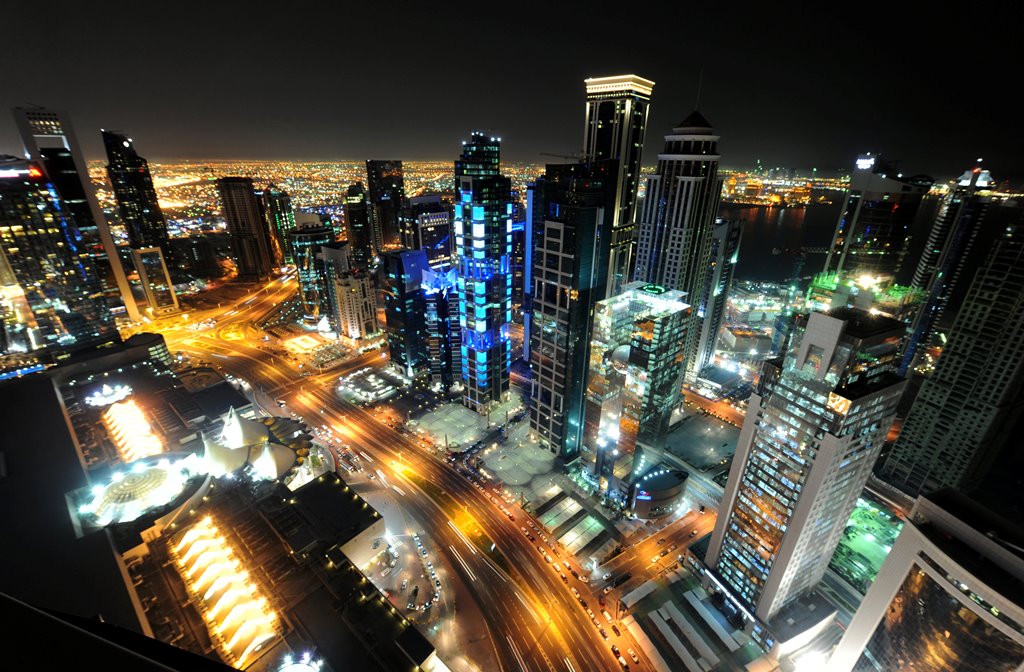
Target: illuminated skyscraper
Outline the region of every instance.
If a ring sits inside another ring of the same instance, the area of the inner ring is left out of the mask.
[[[713,362],[719,333],[721,329],[737,262],[742,234],[742,222],[738,220],[727,220],[717,219],[711,234],[710,262],[707,271],[708,277],[704,287],[704,295],[701,303],[704,307],[704,317],[700,322],[700,333],[697,349],[696,360],[692,368],[696,375]]]
[[[1002,448],[1020,443],[1013,431],[1024,408],[1024,242],[1018,234],[1024,227],[1008,226],[976,274],[954,323],[933,374],[925,380],[906,418],[898,438],[880,470],[880,476],[912,497],[947,486],[967,491],[977,486]]]
[[[725,591],[727,603],[767,624],[785,605],[813,589],[821,579],[884,442],[905,383],[895,372],[905,325],[897,320],[851,308],[836,308],[827,313],[813,313],[798,320],[781,368],[771,376],[767,366],[758,392],[752,395],[726,484],[718,518],[705,559],[715,584]]]
[[[865,275],[876,277],[892,277],[899,271],[907,251],[907,243],[910,229],[924,196],[934,182],[930,177],[919,175],[906,177],[880,158],[869,154],[858,158],[823,271],[841,273],[854,277]]]
[[[344,204],[347,238],[350,245],[350,263],[353,268],[368,270],[373,262],[375,252],[373,245],[368,208],[365,189],[360,181],[348,187]]]
[[[295,215],[289,194],[273,185],[269,185],[257,194],[261,200],[268,233],[268,239],[275,264],[279,266],[283,263],[295,263],[293,252],[290,246],[289,234],[295,229],[296,225]]]
[[[510,201],[510,180],[500,174],[500,138],[491,138],[474,131],[469,142],[464,142],[461,158],[455,162],[455,188],[457,200],[454,213],[461,336],[461,375],[464,385],[463,403],[469,408],[482,414],[507,397],[511,359],[511,344],[508,331],[511,320],[511,285],[510,260],[512,241],[512,205]]]
[[[51,358],[62,352],[120,340],[104,300],[91,256],[80,252],[82,237],[56,189],[39,164],[10,157],[0,157],[0,371]]]
[[[968,255],[994,201],[991,191],[993,181],[990,174],[979,166],[962,174],[953,190],[945,197],[930,231],[925,248],[914,275],[911,287],[925,294],[926,298],[915,314],[911,335],[905,348],[901,368],[901,375],[912,365],[921,348],[929,345],[962,274]]]
[[[400,245],[400,215],[405,199],[404,180],[402,162],[397,160],[366,160],[369,213],[374,247],[380,253],[387,249],[394,249]]]
[[[678,404],[683,367],[682,345],[691,322],[691,311],[681,292],[643,283],[630,283],[617,295],[598,302],[594,308],[593,337],[589,352],[589,371],[587,377],[584,439],[588,449],[595,454],[595,473],[600,480],[601,488],[625,497],[631,484],[659,462],[657,452],[663,448],[671,414]]]
[[[431,383],[446,391],[454,385],[459,366],[460,338],[456,269],[452,268],[446,271],[423,270],[422,286],[425,303],[425,323]]]
[[[439,195],[425,195],[411,198],[401,212],[401,247],[408,249],[421,249],[425,251],[431,268],[443,272],[453,267],[455,262],[454,247],[454,237],[452,233],[453,208],[449,203],[443,202]]]
[[[409,379],[422,379],[430,374],[430,366],[426,324],[426,302],[421,286],[424,270],[430,270],[424,250],[390,251],[382,256],[382,262],[385,278],[385,299],[386,331],[391,364],[401,371]]]
[[[327,274],[320,255],[321,246],[334,242],[333,228],[323,226],[311,226],[313,227],[296,228],[288,234],[289,244],[294,259],[302,304],[303,320],[308,324],[317,325],[323,317],[330,315],[330,302],[327,285]]]
[[[535,285],[532,298],[530,343],[531,389],[530,425],[542,444],[565,461],[572,461],[579,455],[583,442],[583,421],[588,353],[595,303],[604,299],[609,265],[618,165],[614,159],[591,163],[548,165],[542,182],[543,192],[535,197],[542,200],[543,214],[533,232],[534,247],[533,256]]]
[[[88,168],[67,113],[41,108],[14,108],[13,114],[23,141],[27,158],[38,163],[60,195],[60,199],[74,220],[81,237],[77,245],[77,253],[91,255],[91,264],[101,283],[101,290],[111,308],[116,310],[122,305],[131,320],[139,320],[140,316],[107,222],[99,205],[88,174]]]
[[[876,577],[824,669],[830,672],[887,672],[901,670],[955,670],[959,672],[1010,671],[1024,669],[1024,602],[1020,588],[1024,580],[1024,561],[1021,551],[1024,541],[1019,525],[998,516],[950,489],[919,498]]]
[[[715,348],[711,333],[712,324],[704,325],[708,310],[708,287],[712,242],[721,199],[722,182],[718,175],[718,135],[699,112],[694,111],[666,136],[664,152],[658,155],[657,172],[649,177],[642,211],[638,217],[638,246],[635,279],[682,291],[694,304],[696,319],[692,329],[688,331],[684,351],[687,381],[693,382],[705,364],[706,350]]]
[[[340,336],[352,339],[361,339],[373,336],[378,332],[373,286],[369,274],[363,269],[352,269],[349,263],[349,242],[322,244],[320,255],[325,270],[326,284],[329,300],[330,322],[334,331]]]
[[[654,82],[635,75],[623,75],[585,79],[586,101],[584,156],[587,161],[618,160],[617,192],[612,229],[611,253],[605,295],[612,296],[624,284],[630,282],[636,262],[634,232],[637,199],[647,118]]]
[[[245,177],[223,177],[217,179],[217,187],[231,242],[232,251],[237,267],[239,280],[249,282],[257,281],[270,275],[272,268],[271,250],[262,205],[254,190],[252,179]]]

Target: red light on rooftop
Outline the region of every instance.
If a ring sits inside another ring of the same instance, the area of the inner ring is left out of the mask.
[[[33,178],[42,177],[42,171],[38,167],[34,166],[30,166],[28,170],[28,175]]]

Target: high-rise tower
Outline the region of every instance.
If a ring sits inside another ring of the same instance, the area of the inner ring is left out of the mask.
[[[402,162],[398,160],[366,160],[369,211],[374,247],[379,252],[389,249],[394,249],[400,245],[400,215],[405,199],[404,179]]]
[[[457,200],[454,214],[461,337],[461,374],[464,385],[463,401],[466,406],[482,414],[507,397],[511,359],[511,344],[508,331],[511,320],[512,281],[510,267],[512,240],[512,205],[510,201],[510,180],[500,174],[500,139],[473,132],[469,141],[464,143],[460,159],[455,162],[455,188]]]
[[[268,233],[268,239],[275,265],[279,265],[283,263],[295,263],[294,256],[289,235],[296,227],[296,220],[290,196],[287,192],[271,184],[257,194],[261,200],[262,207]]]
[[[425,251],[431,268],[441,272],[446,271],[454,266],[454,237],[452,233],[452,206],[442,200],[439,195],[434,194],[410,198],[401,213],[400,223],[401,229],[400,235],[402,247],[409,249],[421,249]]]
[[[884,442],[905,383],[895,372],[905,325],[897,320],[851,308],[840,308],[799,318],[780,369],[767,362],[759,391],[752,395],[727,481],[719,515],[705,559],[715,577],[733,600],[767,624],[784,605],[814,588],[823,575]]]
[[[658,171],[649,177],[642,211],[638,219],[638,248],[635,279],[682,291],[694,304],[696,319],[692,329],[688,331],[684,352],[687,382],[695,380],[705,362],[701,354],[703,323],[708,310],[706,303],[713,234],[720,205],[722,182],[718,175],[718,135],[702,115],[695,110],[666,136],[664,152],[658,155]]]
[[[585,79],[586,105],[584,147],[583,151],[585,160],[594,161],[613,159],[618,161],[617,190],[613,211],[611,251],[605,295],[610,296],[631,280],[635,264],[634,227],[643,148],[649,107],[654,82],[635,75],[622,75]]]
[[[99,277],[103,293],[112,309],[122,305],[131,320],[139,320],[140,316],[107,222],[96,198],[95,191],[90,182],[87,165],[67,113],[41,108],[14,108],[13,114],[24,144],[26,157],[38,163],[60,195],[61,201],[71,215],[81,236],[77,249],[79,254],[89,254],[92,258],[92,266]]]
[[[327,226],[296,227],[288,235],[288,246],[293,254],[303,312],[303,319],[307,324],[316,325],[323,318],[331,315],[331,303],[327,284],[328,280],[327,273],[321,254],[321,246],[334,242],[333,228]]]
[[[825,272],[843,273],[852,277],[867,275],[875,277],[893,277],[900,270],[906,252],[909,232],[922,200],[934,182],[931,178],[920,175],[906,177],[893,166],[883,161],[881,157],[868,154],[858,158],[850,180],[849,190],[839,217],[831,246],[824,267]]]
[[[254,190],[252,178],[244,177],[223,177],[217,179],[217,187],[231,242],[232,252],[237,265],[239,281],[257,281],[270,275],[272,267],[271,250],[262,205]]]
[[[988,257],[975,276],[951,329],[947,343],[932,375],[923,382],[895,444],[880,469],[881,477],[912,496],[944,487],[966,490],[976,487],[993,461],[1012,438],[1012,431],[1024,408],[1024,242],[1018,234],[1024,227],[1011,225],[996,242]]]
[[[930,231],[925,248],[912,280],[912,287],[925,294],[925,300],[915,314],[911,335],[905,348],[901,368],[901,375],[912,365],[922,346],[927,347],[931,340],[963,272],[968,255],[994,201],[991,192],[993,181],[988,171],[977,167],[962,174],[953,190],[945,197]]]
[[[369,270],[374,258],[374,252],[366,194],[365,190],[361,182],[348,186],[344,203],[344,208],[347,236],[350,248],[350,264],[353,269]]]
[[[426,301],[422,288],[423,272],[429,269],[426,253],[422,250],[389,251],[381,258],[385,276],[385,297],[386,333],[391,364],[409,379],[424,379],[430,375],[430,365],[426,321]]]
[[[544,213],[534,231],[533,274],[536,284],[532,302],[530,361],[532,374],[530,424],[543,444],[566,461],[574,460],[582,448],[586,371],[595,302],[605,299],[618,168],[616,160],[547,166],[541,196]]]
[[[742,234],[742,221],[717,219],[711,234],[710,260],[701,304],[704,310],[704,316],[700,323],[700,332],[695,363],[691,368],[698,374],[707,366],[713,364],[718,336],[725,317],[726,306],[737,262]]]

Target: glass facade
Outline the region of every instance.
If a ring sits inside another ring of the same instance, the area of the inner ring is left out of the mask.
[[[217,179],[217,186],[223,212],[231,242],[232,254],[235,260],[239,281],[257,281],[270,275],[273,264],[270,244],[262,204],[254,189],[252,179],[245,177],[223,177]]]
[[[370,220],[374,246],[379,252],[388,249],[394,249],[400,246],[400,215],[405,199],[404,179],[402,162],[395,160],[366,160],[368,197],[370,209]]]
[[[500,140],[474,131],[469,142],[464,143],[461,158],[455,162],[455,183],[457,202],[455,206],[454,221],[458,274],[458,293],[461,336],[461,375],[464,386],[463,404],[479,413],[485,413],[495,404],[503,400],[508,392],[511,357],[511,344],[508,331],[511,320],[512,279],[510,269],[512,238],[512,205],[510,199],[510,180],[500,174]]]
[[[412,379],[422,378],[429,375],[431,364],[428,346],[427,317],[427,307],[422,285],[424,271],[429,269],[426,254],[423,250],[387,252],[382,259],[385,276],[385,299],[386,331],[391,364],[401,370],[406,377]]]
[[[262,202],[264,215],[266,219],[267,230],[272,250],[272,255],[277,265],[284,263],[295,263],[289,235],[296,227],[296,219],[289,194],[273,185],[269,185],[258,194]]]
[[[316,325],[322,317],[330,314],[329,296],[327,288],[327,273],[320,255],[321,246],[334,242],[333,229],[329,227],[310,227],[293,230],[289,235],[291,251],[294,257],[302,307],[304,322]]]
[[[344,205],[345,220],[347,236],[350,248],[350,267],[366,270],[370,268],[374,260],[375,253],[372,239],[366,193],[361,182],[348,187]]]

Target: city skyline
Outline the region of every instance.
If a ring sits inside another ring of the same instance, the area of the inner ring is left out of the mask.
[[[1002,69],[1013,62],[1008,40],[999,39],[1002,28],[992,21],[976,35],[979,53],[967,52],[927,31],[890,33],[873,29],[872,12],[844,16],[819,10],[808,17],[755,12],[731,17],[728,27],[700,10],[686,9],[686,20],[719,28],[686,36],[683,59],[672,27],[685,11],[665,12],[664,20],[643,23],[644,49],[627,40],[596,52],[581,48],[602,18],[576,15],[570,8],[547,8],[549,25],[575,25],[558,45],[548,45],[560,67],[522,77],[522,50],[505,49],[496,62],[499,77],[469,76],[476,94],[461,102],[419,107],[413,124],[406,109],[409,92],[424,94],[450,80],[442,66],[447,52],[397,49],[378,57],[372,31],[346,30],[345,49],[303,38],[299,25],[290,31],[258,14],[238,16],[218,7],[203,7],[204,25],[196,26],[185,9],[160,18],[161,32],[146,31],[159,10],[135,9],[93,17],[88,8],[67,4],[47,22],[51,36],[71,50],[87,50],[92,57],[76,61],[35,47],[28,9],[12,7],[5,18],[12,29],[0,52],[15,63],[32,53],[32,66],[8,70],[0,106],[40,104],[75,114],[87,158],[102,157],[99,128],[129,130],[144,143],[150,161],[189,158],[367,159],[381,157],[420,160],[448,158],[451,141],[464,136],[466,128],[480,128],[504,138],[508,161],[543,160],[542,152],[568,154],[581,151],[578,118],[583,79],[613,72],[632,73],[656,81],[648,126],[667,129],[698,107],[728,139],[729,165],[767,164],[830,170],[847,166],[853,157],[869,151],[902,161],[901,167],[939,177],[953,174],[980,155],[1002,180],[1023,177],[1013,158],[1024,153],[1011,108],[998,102]],[[224,94],[231,79],[281,79],[321,100],[319,105],[242,105]],[[492,19],[483,10],[469,18],[442,10],[390,25],[397,45],[424,31],[443,42]],[[526,10],[500,15],[507,31],[526,48],[543,34]],[[147,47],[131,60],[94,47],[118,34],[141,32],[148,37]],[[92,89],[113,71],[126,83],[128,96],[94,97]],[[332,87],[323,72],[339,72],[339,81],[358,82],[373,104],[353,105],[347,87]],[[280,54],[301,49],[302,60],[274,59],[268,62],[246,56],[270,43],[271,32]],[[372,67],[396,70],[417,82],[412,88],[391,86],[389,80],[360,73]],[[356,8],[346,17],[348,25],[373,24],[382,18],[374,9]],[[0,128],[0,153],[18,153],[21,147],[12,128]],[[887,24],[918,20],[916,11],[886,7]],[[644,165],[652,165],[661,137],[648,133]],[[944,92],[955,81],[971,81],[971,94],[951,97]],[[176,38],[191,31],[203,49],[191,49]],[[777,34],[764,33],[764,20],[783,20]],[[482,72],[480,64],[469,63],[471,73]]]

